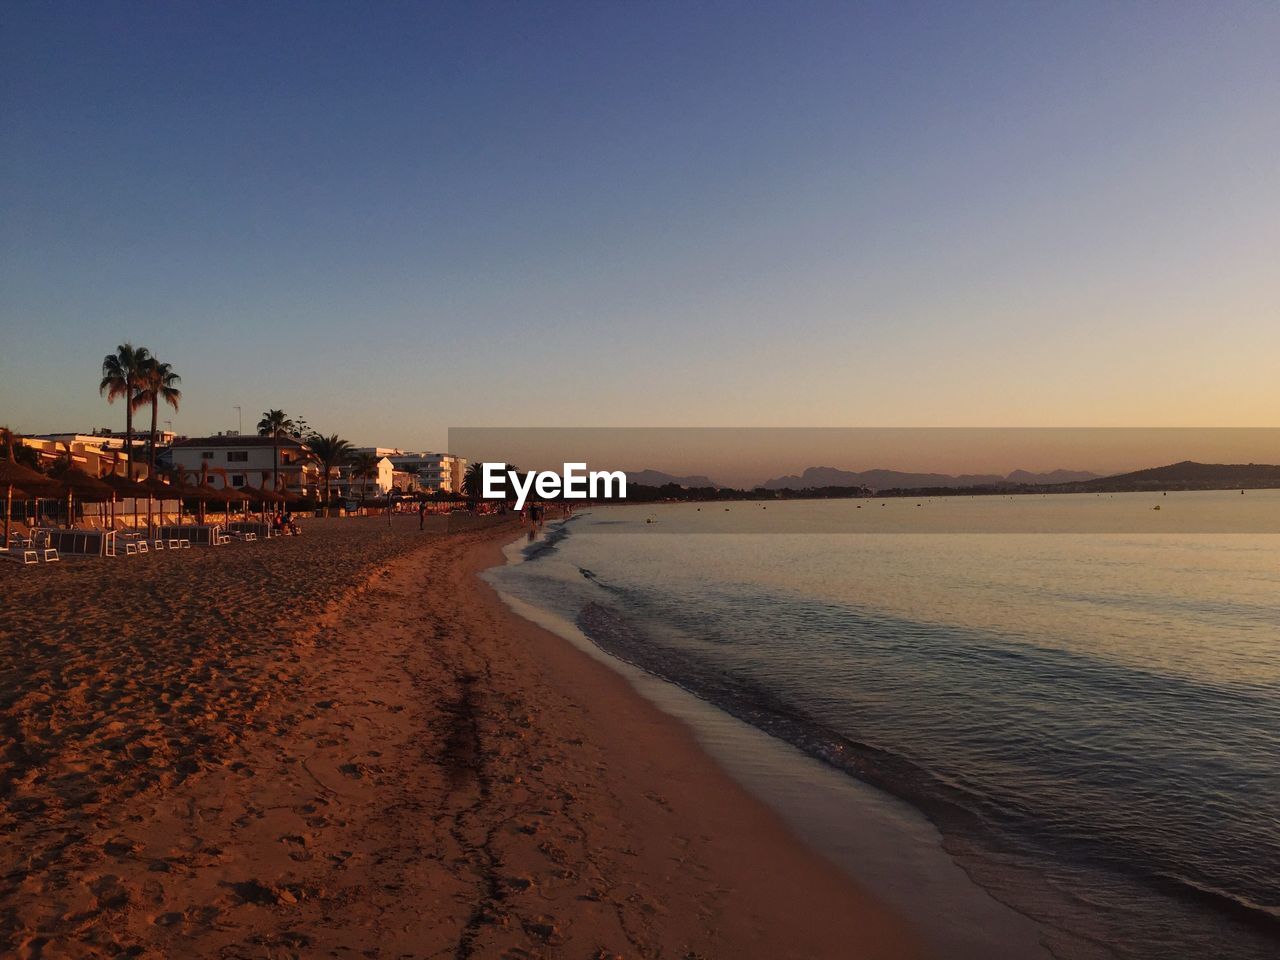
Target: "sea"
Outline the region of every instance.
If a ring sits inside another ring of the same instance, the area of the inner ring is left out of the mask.
[[[1273,532],[1280,521],[1280,490],[1028,497],[955,497],[594,506],[509,546],[506,564],[485,574],[512,607],[625,672],[640,691],[687,724],[715,759],[784,818],[799,836],[920,925],[941,956],[984,958],[1274,958],[1280,955],[1280,537]]]

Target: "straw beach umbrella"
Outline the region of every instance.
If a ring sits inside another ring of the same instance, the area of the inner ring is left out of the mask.
[[[17,461],[17,454],[22,438],[6,426],[0,426],[0,440],[8,458],[0,462],[0,486],[5,492],[4,549],[8,549],[13,497],[16,491],[23,499],[33,497],[38,499],[44,492],[56,493],[56,487],[47,476]]]
[[[6,512],[4,532],[4,540],[2,545],[0,545],[0,550],[7,549],[9,545],[10,521],[13,500],[16,496],[19,500],[26,500],[31,498],[29,494],[24,490],[11,484],[7,484],[5,488],[6,490]]]
[[[179,501],[180,511],[181,513],[181,501],[200,498],[201,493],[198,487],[190,485],[185,482],[184,472],[180,470],[175,470],[173,482],[168,487],[167,492],[170,497]]]
[[[283,499],[277,494],[264,488],[257,488],[247,485],[240,489],[253,501],[257,502],[261,507],[260,514],[264,523],[268,503],[283,503]]]
[[[216,504],[221,503],[224,507],[224,511],[229,509],[229,495],[227,491],[214,487],[206,481],[196,488],[198,496],[201,502],[201,523],[206,522],[205,511],[206,504],[212,503]]]
[[[13,498],[15,493],[21,494],[21,500],[47,493],[55,492],[56,486],[49,478],[13,460],[0,461],[0,485],[5,488],[4,548],[8,548]]]
[[[133,527],[136,531],[138,525],[138,515],[136,501],[141,498],[147,498],[149,503],[152,494],[149,486],[142,482],[125,478],[112,473],[102,476],[102,481],[112,488],[118,497],[134,499],[134,518]]]
[[[73,526],[73,502],[77,497],[83,502],[107,502],[113,500],[115,495],[114,490],[101,480],[91,476],[74,465],[68,465],[54,478],[60,490],[67,495],[67,529]]]
[[[231,479],[227,470],[222,468],[210,468],[207,472],[219,475],[222,481],[221,487],[217,488],[221,501],[226,505],[225,514],[226,522],[229,526],[230,520],[230,504],[244,502],[247,520],[248,496],[244,486],[236,487],[231,483]]]
[[[152,516],[152,499],[159,500],[161,507],[161,519],[163,523],[163,504],[165,500],[180,500],[182,495],[179,491],[179,487],[164,481],[157,476],[146,479],[143,484],[149,492],[148,501],[148,528],[153,527]]]
[[[148,536],[154,536],[153,509],[152,511],[153,500],[158,496],[163,505],[163,497],[169,488],[157,476],[152,476],[139,483],[146,489],[147,505],[147,520]]]

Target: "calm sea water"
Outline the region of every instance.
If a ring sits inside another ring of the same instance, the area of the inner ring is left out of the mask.
[[[950,855],[994,896],[1042,924],[1044,944],[1058,957],[1276,957],[1280,948],[1280,536],[1248,533],[936,533],[943,510],[946,529],[1019,529],[1000,518],[1034,510],[1037,529],[1109,529],[1107,519],[1151,509],[1150,494],[1116,498],[1054,497],[1034,505],[994,497],[861,503],[876,513],[876,533],[844,534],[859,504],[848,501],[733,506],[732,525],[721,508],[680,505],[609,507],[578,516],[525,551],[524,561],[493,572],[499,589],[568,621],[607,651],[669,680],[836,768],[909,801],[938,825]],[[1159,516],[1209,517],[1224,529],[1269,529],[1280,516],[1280,492],[1170,494]]]

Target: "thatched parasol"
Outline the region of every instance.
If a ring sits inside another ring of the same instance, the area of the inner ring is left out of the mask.
[[[65,492],[67,499],[67,527],[71,528],[73,524],[73,503],[75,498],[79,498],[82,502],[110,502],[116,497],[113,488],[99,479],[89,475],[74,465],[69,465],[53,478],[60,491]]]
[[[301,494],[285,489],[276,491],[276,495],[285,503],[294,504],[305,502],[307,498]]]
[[[0,460],[0,485],[17,484],[22,484],[25,489],[34,494],[38,494],[40,490],[47,489],[56,483],[51,478],[12,460]]]
[[[247,485],[239,489],[253,501],[259,503],[262,509],[261,514],[264,523],[266,519],[266,511],[268,503],[276,503],[283,502],[283,498],[278,494],[264,488],[258,488]],[[249,514],[246,509],[246,519]]]
[[[194,496],[200,501],[200,522],[204,523],[206,519],[206,512],[205,508],[207,503],[222,503],[225,509],[229,509],[229,501],[226,491],[214,487],[205,481],[195,488]]]
[[[280,494],[264,488],[258,488],[246,485],[245,487],[240,488],[251,500],[259,502],[283,502],[284,498]]]
[[[163,502],[167,500],[176,500],[181,501],[182,497],[186,495],[185,490],[189,489],[179,482],[174,484],[164,482],[157,475],[140,482],[149,491],[148,504],[148,527],[152,527],[152,515],[151,508],[153,499],[160,501],[162,514],[161,521],[163,521]]]
[[[144,498],[148,499],[148,515],[150,515],[150,503],[152,496],[152,492],[149,486],[143,482],[122,477],[113,473],[105,475],[100,479],[113,489],[119,498],[129,498],[135,501],[133,514],[134,518],[133,526],[136,531],[138,524],[138,516],[136,504],[137,499]]]
[[[84,502],[108,502],[114,495],[113,488],[100,479],[92,476],[75,466],[69,466],[53,477],[61,491],[69,492]]]
[[[143,498],[152,494],[151,486],[141,481],[128,479],[124,477],[113,474],[109,474],[99,478],[106,484],[113,488],[119,497]]]
[[[175,472],[174,478],[165,491],[167,498],[180,501],[184,500],[199,499],[201,495],[200,487],[187,484],[183,476]]]
[[[5,489],[4,549],[8,549],[13,497],[15,493],[20,493],[22,499],[56,493],[56,486],[50,478],[34,470],[12,460],[0,460],[0,486]]]
[[[224,495],[227,506],[226,518],[228,525],[230,522],[230,505],[233,503],[243,503],[246,520],[248,516],[249,502],[250,497],[249,492],[245,486],[238,487],[230,486],[225,486],[219,491]]]

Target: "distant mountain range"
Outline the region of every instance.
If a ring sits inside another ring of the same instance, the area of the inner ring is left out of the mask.
[[[1103,476],[1092,472],[1061,469],[1045,472],[1016,470],[1004,476],[993,474],[967,474],[915,473],[883,469],[848,471],[830,467],[810,467],[801,474],[784,476],[769,480],[758,486],[770,490],[819,490],[823,488],[868,488],[873,491],[912,490],[964,490],[997,487],[1043,487],[1048,492],[1107,492],[1157,490],[1280,488],[1280,465],[1258,464],[1208,464],[1191,461],[1182,462],[1110,476]],[[647,469],[628,473],[628,483],[652,487],[674,484],[686,488],[722,487],[704,475],[676,476],[660,471]]]
[[[1009,485],[1075,483],[1093,480],[1099,477],[1097,473],[1061,469],[1043,473],[1016,470],[1005,476],[990,474],[970,474],[954,475],[934,473],[913,473],[882,469],[853,472],[830,467],[809,467],[800,476],[790,475],[768,480],[760,486],[769,490],[833,487],[866,487],[873,490],[935,488],[954,488]]]
[[[641,471],[627,472],[627,483],[658,487],[671,484],[687,488],[714,487],[720,486],[708,477],[699,475],[689,476],[675,476],[659,471],[647,469]]]

